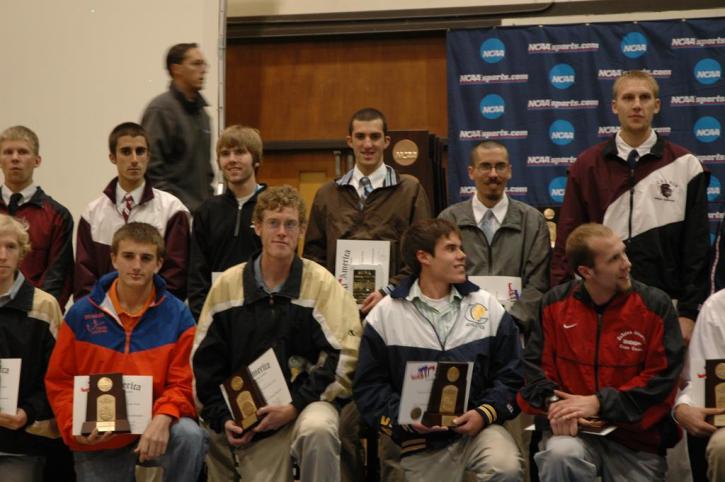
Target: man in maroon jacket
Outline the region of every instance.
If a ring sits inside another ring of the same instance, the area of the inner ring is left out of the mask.
[[[0,163],[4,176],[0,201],[0,212],[23,219],[28,223],[32,251],[23,259],[20,269],[27,280],[37,287],[53,295],[58,301],[62,310],[65,306],[72,290],[73,260],[72,243],[73,219],[68,210],[44,192],[33,180],[34,170],[41,165],[38,136],[26,126],[13,126],[0,133]]]
[[[541,481],[594,480],[598,475],[604,480],[622,480],[641,481],[664,480],[667,468],[664,452],[679,440],[680,432],[670,414],[683,361],[684,350],[676,314],[670,298],[662,291],[630,279],[630,264],[623,242],[611,229],[600,224],[584,224],[573,231],[567,240],[566,255],[569,263],[581,278],[557,286],[544,295],[540,315],[525,349],[526,385],[518,395],[518,403],[526,412],[546,416],[548,424],[544,432],[544,450],[535,455]],[[617,428],[607,436],[585,433],[601,422]]]

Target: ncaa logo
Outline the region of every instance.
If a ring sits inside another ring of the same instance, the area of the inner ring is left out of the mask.
[[[638,32],[629,32],[622,40],[620,46],[622,52],[626,57],[634,59],[639,57],[645,54],[647,50],[647,40],[645,36]]]
[[[480,53],[481,58],[487,63],[493,64],[502,60],[505,56],[505,46],[502,41],[497,38],[491,38],[486,40],[481,44]]]
[[[561,176],[555,178],[550,181],[548,188],[549,195],[552,201],[558,203],[562,203],[564,199],[564,196],[566,184],[566,176]]]
[[[573,125],[569,121],[563,120],[557,120],[552,123],[549,129],[549,135],[550,139],[554,144],[562,146],[567,145],[573,141],[575,137],[575,130]]]
[[[488,94],[480,101],[480,111],[484,118],[489,119],[496,119],[500,117],[504,114],[505,108],[504,100],[500,95],[494,94]]]
[[[575,82],[575,70],[568,64],[561,63],[554,66],[549,73],[549,80],[552,86],[560,90],[564,90],[572,86]]]
[[[711,202],[715,200],[720,197],[721,191],[721,184],[718,178],[714,176],[711,176],[710,182],[707,189],[707,199]]]
[[[697,140],[704,143],[710,143],[720,138],[721,132],[721,124],[717,119],[711,116],[704,116],[697,120],[693,128],[693,132]]]
[[[721,65],[715,60],[711,58],[705,58],[698,61],[694,68],[693,74],[698,83],[706,85],[713,84],[719,81],[722,75]]]

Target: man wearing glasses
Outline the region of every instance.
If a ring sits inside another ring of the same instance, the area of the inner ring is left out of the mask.
[[[338,437],[338,412],[340,401],[351,397],[351,380],[357,361],[361,325],[355,300],[325,268],[296,254],[298,243],[306,228],[305,206],[297,191],[289,186],[278,186],[266,190],[258,196],[253,216],[254,228],[262,243],[262,250],[252,255],[249,261],[235,266],[224,272],[212,286],[201,313],[192,358],[197,397],[202,406],[201,416],[216,433],[225,432],[227,441],[235,450],[239,474],[244,481],[292,481],[292,461],[300,467],[299,479],[303,482],[340,481],[340,441]],[[274,352],[291,394],[291,403],[266,405],[255,412],[261,422],[254,428],[244,429],[233,421],[219,385],[271,348]],[[292,365],[299,367],[293,374]]]
[[[508,276],[520,279],[520,289],[510,299],[513,303],[506,308],[518,325],[520,332],[527,335],[536,319],[538,303],[549,287],[549,263],[551,251],[549,231],[543,215],[536,209],[522,202],[511,199],[505,194],[505,187],[513,174],[506,147],[497,141],[485,140],[471,150],[468,171],[470,179],[475,183],[476,195],[469,200],[450,206],[440,214],[439,218],[448,220],[457,225],[462,237],[462,245],[466,255],[466,274],[476,276]],[[531,433],[522,430],[529,424],[530,416],[523,414],[506,424],[524,457],[526,471],[528,471],[528,448]]]
[[[168,91],[154,98],[146,108],[141,122],[150,139],[151,160],[149,166],[148,177],[154,187],[172,193],[182,201],[190,211],[194,212],[202,202],[211,196],[212,192],[211,184],[214,176],[210,158],[211,142],[210,118],[204,109],[207,103],[200,93],[203,87],[208,65],[196,43],[181,43],[171,47],[166,57],[166,66],[172,80]]]

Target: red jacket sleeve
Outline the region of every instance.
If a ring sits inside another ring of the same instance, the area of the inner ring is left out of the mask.
[[[74,298],[76,301],[90,292],[92,288],[99,276],[97,269],[97,265],[94,254],[94,244],[92,238],[90,225],[85,219],[81,217],[78,227],[76,245],[76,257],[74,275]]]
[[[185,300],[187,293],[187,269],[189,253],[190,229],[189,212],[179,211],[171,217],[167,223],[165,233],[166,255],[163,265],[160,271],[161,276],[165,279],[169,291],[181,300]]]

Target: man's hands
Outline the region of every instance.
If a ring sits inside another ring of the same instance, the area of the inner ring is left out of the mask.
[[[164,454],[168,444],[170,428],[173,418],[167,415],[161,414],[154,416],[146,429],[140,439],[137,448],[133,451],[138,454],[139,461],[142,463],[148,460],[154,459]]]
[[[694,329],[695,321],[690,318],[680,316],[678,319],[682,335],[683,341],[685,346],[689,346],[689,343]]]
[[[18,408],[15,416],[5,413],[0,413],[0,427],[12,430],[17,430],[23,427],[27,424],[27,414],[22,408]]]
[[[550,424],[552,431],[553,435],[559,435],[576,436],[578,432],[578,418],[572,418],[570,419],[564,419],[550,420]]]
[[[599,399],[594,395],[583,396],[571,394],[556,390],[554,392],[561,400],[553,403],[549,406],[548,415],[550,422],[560,422],[566,420],[568,421],[573,419],[575,421],[579,418],[593,417],[598,415],[600,407]]]
[[[77,443],[84,445],[94,445],[106,442],[114,438],[115,434],[112,432],[105,432],[102,434],[100,433],[94,428],[93,432],[87,436],[78,435],[74,437]]]
[[[469,410],[459,417],[455,418],[453,422],[456,426],[451,429],[460,434],[472,437],[476,436],[486,425],[483,417],[475,410]]]
[[[383,299],[385,295],[378,290],[376,290],[369,294],[364,301],[360,309],[363,314],[367,314],[375,305]]]
[[[685,404],[680,404],[675,407],[674,415],[677,421],[687,432],[696,437],[708,437],[718,429],[704,420],[707,416],[725,414],[725,409],[707,408],[692,406]]]
[[[285,405],[270,405],[260,408],[257,412],[257,416],[261,418],[260,422],[254,429],[245,431],[232,420],[226,421],[224,427],[227,440],[229,444],[236,447],[240,446],[244,446],[250,443],[256,433],[279,429],[297,418],[298,412],[296,408],[291,404]]]

